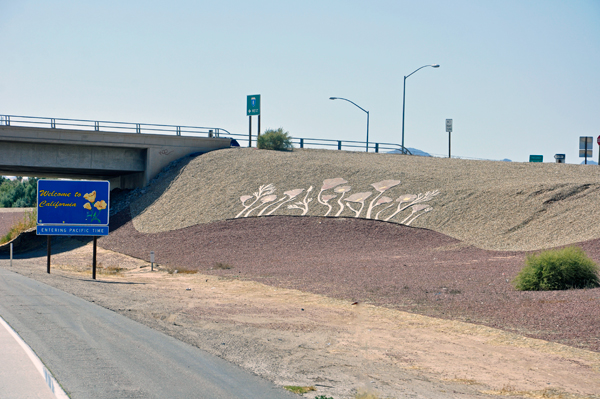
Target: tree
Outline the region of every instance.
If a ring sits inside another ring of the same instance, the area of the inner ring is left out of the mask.
[[[0,179],[0,207],[35,207],[37,198],[37,181],[40,179],[34,178],[12,180],[2,177]]]

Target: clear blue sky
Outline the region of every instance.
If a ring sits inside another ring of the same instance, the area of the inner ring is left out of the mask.
[[[370,141],[401,143],[403,77],[421,66],[438,63],[442,67],[422,69],[407,79],[405,145],[440,155],[448,154],[445,118],[454,119],[452,154],[468,157],[527,161],[529,154],[542,154],[545,161],[552,161],[555,153],[566,153],[568,163],[578,163],[578,136],[600,136],[600,0],[360,1],[167,1],[0,0],[0,114],[222,127],[234,133],[246,134],[249,126],[244,104],[248,94],[262,94],[262,128],[285,128],[292,136],[354,140],[366,140],[366,114],[348,102],[328,100],[332,96],[348,98],[370,112]],[[594,160],[598,159],[598,146],[594,145]]]

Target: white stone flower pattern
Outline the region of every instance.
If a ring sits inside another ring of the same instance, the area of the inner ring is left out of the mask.
[[[347,195],[352,189],[347,180],[339,178],[325,179],[316,197],[317,201],[313,203],[313,185],[307,189],[301,188],[285,191],[280,198],[276,193],[276,187],[272,184],[261,185],[253,195],[244,195],[239,198],[243,209],[237,214],[236,218],[269,215],[275,215],[279,209],[297,210],[301,211],[301,217],[309,214],[330,217],[341,217],[351,211],[356,219],[362,217],[368,219],[390,221],[402,224],[409,225],[421,216],[433,210],[432,205],[423,203],[429,202],[440,193],[437,189],[417,194],[404,194],[394,198],[383,194],[392,191],[401,184],[401,180],[384,180],[371,184],[375,191],[375,195],[366,206],[366,202],[373,194],[372,190]],[[333,216],[334,207],[338,210]],[[325,206],[326,210],[318,211]],[[350,210],[345,212],[346,207]]]

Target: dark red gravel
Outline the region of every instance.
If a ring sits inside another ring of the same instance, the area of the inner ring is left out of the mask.
[[[600,288],[593,289],[546,292],[517,292],[510,283],[522,267],[526,253],[486,251],[463,245],[457,240],[433,231],[371,220],[280,216],[229,220],[158,234],[142,234],[135,230],[126,211],[111,218],[111,234],[98,241],[102,247],[139,258],[149,260],[149,251],[155,251],[157,263],[170,267],[196,269],[203,273],[248,279],[279,287],[292,288],[348,300],[364,302],[441,318],[468,321],[551,341],[600,352]],[[596,262],[600,262],[600,239],[579,244]],[[232,269],[214,269],[218,262],[230,265]]]

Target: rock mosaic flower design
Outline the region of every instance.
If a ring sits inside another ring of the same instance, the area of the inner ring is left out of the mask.
[[[332,206],[327,202],[337,195],[330,195],[322,196],[322,193],[327,190],[339,186],[339,185],[347,183],[346,179],[340,178],[335,178],[333,179],[328,179],[324,180],[323,184],[319,193],[317,197],[317,201],[321,204],[327,206],[328,210],[325,216],[328,216],[332,209]]]
[[[313,186],[310,186],[305,195],[304,200],[296,202],[296,203],[289,205],[288,204],[288,209],[299,209],[303,211],[302,216],[306,215],[308,212],[309,207],[308,205],[312,200],[314,198],[308,198],[309,194],[313,190]]]
[[[269,211],[266,215],[270,215],[286,203],[291,201],[295,199],[298,195],[304,191],[304,189],[294,189],[296,190],[291,190],[284,192],[284,196],[280,200],[275,203],[281,202],[278,206]],[[259,213],[259,217],[268,207],[275,204],[271,204],[263,209],[264,210]],[[288,197],[286,200],[286,196]]]
[[[364,207],[364,201],[373,193],[369,192],[363,192],[355,194],[354,194],[347,198],[345,202],[348,202],[347,206],[353,211],[355,212],[355,217],[359,217],[359,216],[362,211]],[[355,210],[351,205],[352,201],[354,203],[360,203],[361,205],[360,209],[359,210]]]
[[[399,197],[396,201],[399,202],[397,210],[384,221],[388,221],[401,212],[414,205],[420,203],[425,202],[431,200],[435,196],[439,194],[439,190],[435,190],[433,191],[429,191],[424,194],[420,194],[416,195],[412,194]],[[406,206],[402,207],[402,203],[409,203]]]
[[[306,191],[302,188],[285,191],[282,197],[278,198],[276,187],[271,184],[263,185],[252,195],[246,195],[239,197],[243,208],[235,218],[241,217],[271,215],[285,205],[288,210],[300,210],[302,216],[307,215],[311,207],[320,206],[326,207],[321,216],[337,217],[341,216],[347,206],[354,213],[355,218],[363,217],[369,219],[392,221],[402,224],[409,225],[422,215],[433,210],[432,206],[424,203],[430,201],[439,194],[438,190],[429,191],[417,194],[404,194],[394,199],[383,194],[402,184],[400,180],[384,180],[371,184],[376,194],[366,207],[366,202],[374,193],[370,191],[356,193],[346,196],[352,189],[347,180],[338,177],[324,180],[320,190],[316,196],[317,202],[312,204],[314,186],[310,186]],[[333,216],[334,208],[338,211]],[[365,206],[367,210],[362,217]],[[337,198],[337,202],[332,201]],[[303,197],[299,196],[304,193]],[[315,214],[314,210],[311,214]]]
[[[248,209],[255,205],[262,197],[270,195],[275,192],[275,186],[271,184],[267,184],[269,185],[264,185],[260,186],[258,191],[252,196],[244,196],[240,197],[244,209],[235,217],[238,218],[242,216],[247,217],[252,210],[248,211]],[[256,198],[248,204],[245,203],[253,198]],[[247,213],[244,215],[245,211]]]
[[[379,194],[371,202],[367,211],[366,218],[371,218],[371,213],[373,209],[376,204],[376,202],[383,193],[390,188],[394,187],[401,183],[400,180],[385,180],[380,182],[371,184]]]
[[[93,192],[84,194],[83,197],[88,201],[82,206],[89,211],[86,216],[86,219],[90,218],[90,223],[96,222],[101,223],[101,221],[98,217],[99,212],[106,209],[108,205],[104,200],[98,201],[96,202],[97,193],[94,190]],[[92,208],[96,208],[95,210]]]

